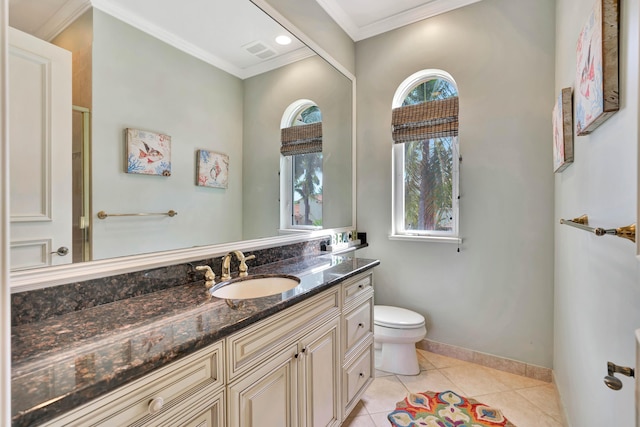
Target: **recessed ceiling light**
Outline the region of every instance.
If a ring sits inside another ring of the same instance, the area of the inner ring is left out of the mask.
[[[291,43],[292,41],[293,40],[289,37],[285,35],[281,35],[277,37],[276,36],[275,41],[280,45],[287,45]]]

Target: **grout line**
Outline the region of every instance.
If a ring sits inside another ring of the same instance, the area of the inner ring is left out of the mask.
[[[447,369],[456,367],[456,365],[450,366],[436,367],[425,357],[430,365],[434,366],[434,369],[421,369],[420,373],[436,371],[450,381],[456,388],[465,393],[464,396],[482,401],[482,396],[494,394],[509,393],[515,393],[520,397],[527,401],[541,413],[558,422],[562,425],[565,425],[562,419],[559,419],[555,416],[549,413],[525,396],[517,392],[519,390],[524,390],[538,388],[545,388],[552,386],[557,403],[561,405],[558,396],[557,388],[553,382],[550,383],[543,380],[537,379],[541,384],[522,387],[513,387],[507,384],[495,377],[492,378],[506,388],[506,390],[493,392],[475,396],[471,396],[465,392],[464,388],[455,383],[445,372]],[[477,370],[483,370],[491,375],[493,370],[501,371],[501,370],[483,365],[476,362],[466,362],[473,365]],[[408,388],[400,379],[398,375],[393,375],[398,382],[404,387],[407,394],[411,391]],[[509,372],[510,373],[524,378],[535,379],[528,376]],[[445,356],[428,350],[423,351],[441,356]],[[365,405],[365,409],[373,422],[371,415]],[[388,411],[392,411],[395,408],[392,408]],[[432,390],[435,391],[443,391],[441,390]]]
[[[557,417],[540,407],[534,402],[525,396],[519,393],[518,394],[530,403],[537,408],[543,413],[553,419],[561,423],[562,425],[562,420],[557,419]],[[551,384],[553,387],[555,394],[556,398],[556,402],[557,402],[559,406],[559,403],[557,388],[555,386],[555,384]],[[546,386],[537,386],[535,387],[530,387],[528,388],[544,387]]]

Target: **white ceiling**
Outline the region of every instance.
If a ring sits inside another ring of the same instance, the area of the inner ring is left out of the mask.
[[[354,41],[358,41],[364,39],[440,14],[480,1],[481,0],[316,0],[319,5],[335,20]]]
[[[165,42],[240,78],[247,78],[313,55],[312,51],[292,36],[293,43],[285,47],[276,44],[274,40],[277,35],[289,33],[248,0],[9,0],[9,22],[11,26],[46,40],[51,40],[72,22],[92,6],[144,31]],[[356,41],[360,40],[442,13],[476,2],[481,0],[316,0],[339,25]],[[275,53],[266,59],[250,53],[246,48],[258,43]]]
[[[9,0],[9,22],[11,26],[46,40],[51,40],[69,24],[92,6],[129,24],[169,44],[240,78],[246,78],[313,55],[313,52],[257,7],[247,0],[62,0]],[[293,42],[287,46],[280,46],[274,42],[277,35],[289,35]],[[259,43],[256,53],[250,53],[246,48],[255,47]],[[270,52],[274,54],[265,58]]]

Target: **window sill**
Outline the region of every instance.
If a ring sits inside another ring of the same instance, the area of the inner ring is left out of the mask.
[[[409,241],[420,242],[443,243],[461,244],[463,239],[459,237],[447,236],[433,236],[419,235],[397,234],[389,235],[389,240]]]

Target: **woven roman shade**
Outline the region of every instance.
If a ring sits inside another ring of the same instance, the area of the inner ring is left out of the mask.
[[[322,122],[315,123],[285,128],[281,129],[281,154],[285,156],[322,152]]]
[[[458,96],[445,99],[425,102],[418,104],[399,107],[392,110],[392,136],[395,143],[402,143],[436,138],[458,136],[458,113],[459,109]]]

